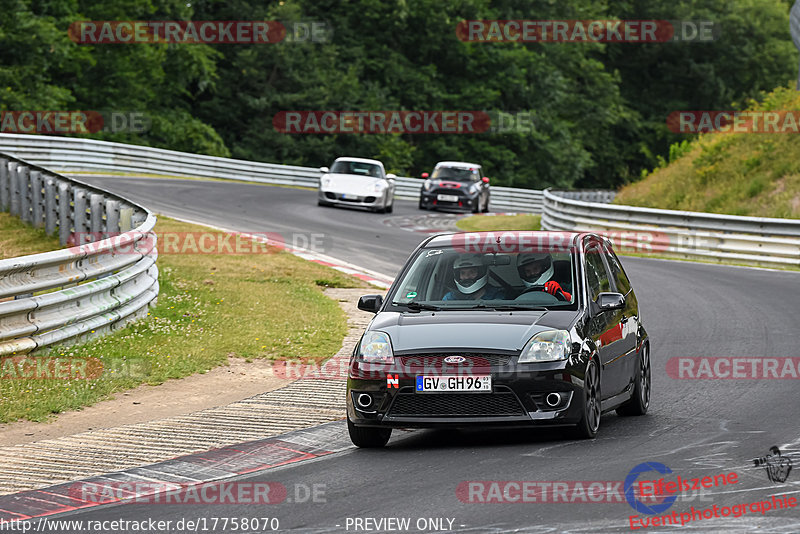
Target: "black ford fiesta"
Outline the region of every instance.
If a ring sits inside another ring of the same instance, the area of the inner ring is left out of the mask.
[[[358,308],[376,313],[351,357],[347,388],[347,415],[350,438],[358,447],[381,447],[388,442],[393,427],[414,427],[516,425],[571,426],[578,437],[593,438],[598,430],[602,413],[615,409],[619,415],[645,415],[650,399],[649,339],[641,321],[637,301],[628,278],[609,241],[597,235],[544,232],[485,232],[438,235],[425,240],[411,255],[384,299],[379,294],[361,297]]]

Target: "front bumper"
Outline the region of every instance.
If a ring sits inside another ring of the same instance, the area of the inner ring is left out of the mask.
[[[329,191],[318,190],[318,200],[322,202],[333,205],[337,205],[356,206],[370,208],[382,208],[386,207],[385,203],[386,192],[376,193],[372,193],[365,195],[352,195]]]
[[[509,357],[506,365],[462,371],[454,368],[436,371],[408,368],[401,372],[388,365],[383,373],[378,370],[379,366],[352,362],[347,388],[347,410],[349,419],[358,426],[401,427],[466,427],[478,425],[505,426],[541,425],[548,426],[572,425],[579,421],[583,412],[583,389],[582,372],[572,368],[568,361],[516,365],[515,356]],[[484,393],[416,392],[416,378],[417,374],[436,375],[492,374],[492,391]],[[558,394],[560,401],[553,406],[547,404],[547,396],[552,393]],[[373,402],[365,407],[364,395],[368,395]]]
[[[474,209],[479,201],[479,193],[470,194],[466,194],[462,191],[447,189],[449,190],[432,190],[427,192],[422,190],[420,194],[420,203],[423,207],[430,208],[437,208],[455,210],[463,210],[470,211]],[[441,200],[440,195],[455,197],[457,200]]]

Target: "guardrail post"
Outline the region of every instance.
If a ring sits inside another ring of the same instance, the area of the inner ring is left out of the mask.
[[[9,212],[13,215],[20,215],[20,206],[18,174],[18,165],[15,161],[9,164]]]
[[[87,192],[84,188],[73,187],[73,224],[76,240],[76,244],[82,244],[87,242],[87,234],[90,230],[89,221],[87,217]]]
[[[90,195],[90,230],[93,236],[92,240],[97,240],[99,235],[103,231],[104,211],[103,195],[94,193]]]
[[[8,211],[10,207],[9,202],[9,161],[5,158],[0,158],[0,211]]]
[[[120,232],[120,202],[115,200],[107,200],[105,207],[106,217],[104,233],[104,238],[111,236],[118,235]]]
[[[58,224],[57,196],[58,192],[57,189],[58,185],[56,179],[50,176],[45,176],[44,183],[44,218],[45,230],[48,235],[53,235]]]
[[[43,180],[41,171],[33,170],[30,174],[31,209],[31,221],[34,227],[40,228],[44,225],[43,216],[43,207],[44,202],[43,195]]]
[[[69,239],[72,229],[71,204],[72,191],[71,184],[64,182],[58,182],[58,211],[59,241],[62,246],[66,245]]]
[[[31,222],[31,203],[30,170],[27,166],[19,166],[17,175],[18,183],[18,192],[20,200],[20,211],[19,215],[22,220],[29,223]]]
[[[125,207],[120,210],[120,220],[119,224],[120,228],[119,231],[123,233],[129,231],[133,228],[132,223],[133,212],[134,212],[133,208]]]

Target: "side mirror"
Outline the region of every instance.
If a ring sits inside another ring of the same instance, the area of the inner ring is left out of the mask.
[[[625,306],[625,298],[621,293],[607,292],[599,294],[596,302],[601,312],[606,311],[621,309]]]
[[[325,173],[329,173],[329,168],[327,167],[320,167],[319,170],[320,172]]]
[[[429,173],[425,172],[426,173],[422,173],[421,176],[422,179],[428,179],[429,177]]]
[[[390,173],[386,175],[387,180],[388,179],[395,179],[398,177],[395,174],[391,173]]]
[[[489,178],[484,176],[482,179],[483,182],[488,184],[489,182]]]
[[[358,309],[369,312],[376,313],[379,311],[383,303],[383,299],[382,295],[364,295],[359,298],[358,305]]]

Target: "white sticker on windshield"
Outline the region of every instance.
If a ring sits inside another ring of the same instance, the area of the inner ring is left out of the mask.
[[[444,251],[440,249],[436,249],[434,250],[430,250],[426,255],[426,257],[434,256],[435,255],[442,254],[443,252]]]

